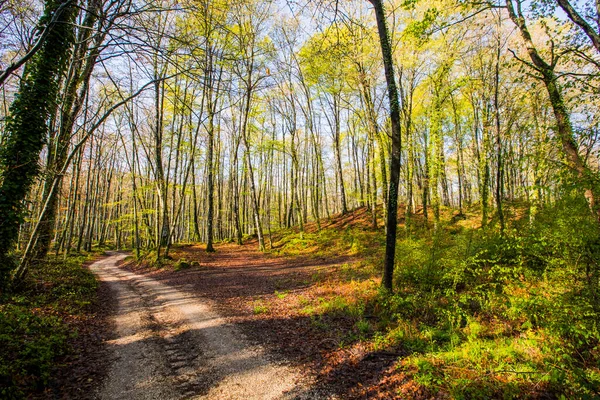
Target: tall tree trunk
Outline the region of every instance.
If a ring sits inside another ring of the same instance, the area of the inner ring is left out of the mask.
[[[214,180],[215,170],[214,165],[215,123],[216,109],[220,90],[221,78],[221,69],[215,70],[214,55],[212,51],[212,45],[209,41],[206,62],[205,85],[209,86],[205,89],[206,95],[208,118],[207,133],[208,137],[207,156],[207,207],[206,252],[215,252],[213,244],[214,236],[214,204],[215,184]]]
[[[58,89],[58,82],[63,72],[74,41],[73,24],[79,8],[74,0],[61,1],[49,0],[45,3],[44,14],[40,20],[40,28],[49,23],[55,22],[41,48],[26,65],[18,94],[10,108],[10,115],[6,125],[4,141],[0,153],[0,287],[4,286],[13,264],[10,254],[17,238],[24,211],[23,201],[28,193],[33,182],[39,171],[38,161],[48,130],[47,121],[57,99]]]
[[[244,111],[242,125],[242,137],[246,150],[246,159],[248,171],[247,172],[250,186],[252,209],[254,225],[258,239],[260,252],[265,250],[264,241],[260,216],[260,211],[257,192],[255,182],[250,150],[250,147],[248,139],[248,128],[249,118],[252,96],[252,84],[250,81],[249,83],[246,94]]]
[[[100,12],[101,3],[97,0],[88,1],[86,14],[79,32],[74,50],[71,64],[68,74],[68,78],[65,82],[65,92],[59,110],[60,122],[56,136],[51,136],[48,145],[48,163],[46,169],[43,196],[48,202],[48,209],[40,223],[40,227],[33,256],[34,259],[42,259],[49,250],[51,239],[54,234],[55,221],[58,208],[58,199],[60,195],[62,186],[62,175],[58,172],[64,169],[64,164],[67,158],[70,139],[75,121],[80,112],[89,88],[89,81],[99,53],[99,48],[107,32],[96,35],[92,44],[93,28]],[[52,190],[55,178],[59,178],[57,190]]]
[[[341,136],[339,103],[339,99],[334,94],[333,99],[333,105],[334,113],[333,111],[334,124],[333,128],[334,130],[333,134],[334,146],[334,153],[336,165],[336,171],[340,193],[341,211],[342,215],[348,212],[342,167],[341,158]]]
[[[214,171],[213,164],[214,142],[214,110],[212,106],[212,90],[209,90],[208,97],[208,128],[207,126],[208,142],[206,159],[207,167],[207,202],[208,210],[207,208],[206,251],[209,252],[214,252],[213,239],[214,204]]]
[[[395,256],[397,225],[398,193],[400,175],[401,157],[401,128],[399,98],[395,80],[392,49],[388,31],[385,12],[382,0],[369,0],[374,7],[383,59],[390,107],[390,114],[392,130],[391,140],[392,144],[390,166],[390,183],[387,210],[386,250],[385,255],[383,279],[383,285],[388,291],[393,291],[393,276]]]
[[[503,153],[501,133],[500,106],[499,100],[500,72],[500,61],[501,45],[500,38],[498,35],[497,40],[496,55],[494,77],[494,100],[495,122],[496,133],[495,142],[497,162],[495,195],[497,208],[497,212],[500,226],[500,233],[504,235],[505,224],[502,200],[504,191],[503,184]],[[498,28],[500,25],[500,21],[498,21]],[[498,17],[500,19],[500,13]]]

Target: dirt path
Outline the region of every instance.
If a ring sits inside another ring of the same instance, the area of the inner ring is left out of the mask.
[[[99,399],[125,398],[130,399],[299,399],[309,395],[299,372],[287,366],[270,360],[260,346],[252,345],[236,327],[228,323],[210,308],[206,303],[194,296],[151,278],[120,269],[115,265],[126,255],[113,253],[108,257],[89,266],[100,279],[107,282],[116,297],[118,308],[115,317],[115,338],[108,343],[112,357],[108,375],[98,394]]]

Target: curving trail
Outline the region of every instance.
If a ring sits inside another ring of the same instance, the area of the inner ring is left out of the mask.
[[[107,282],[117,300],[118,308],[115,317],[115,338],[109,342],[111,357],[108,376],[95,397],[99,399],[267,399],[295,399],[307,396],[307,390],[298,371],[269,359],[259,346],[251,345],[241,332],[214,312],[200,299],[150,278],[119,269],[115,264],[127,256],[124,254],[109,252],[110,256],[91,265],[90,269],[102,280]]]

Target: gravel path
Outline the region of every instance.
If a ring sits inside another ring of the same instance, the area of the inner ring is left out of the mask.
[[[298,372],[289,367],[270,360],[259,346],[251,345],[241,332],[218,315],[202,300],[148,277],[125,271],[115,265],[127,255],[112,252],[108,257],[91,265],[90,269],[102,280],[107,282],[116,297],[118,308],[115,317],[115,338],[109,342],[111,361],[107,378],[97,395],[98,399],[235,399],[296,399],[305,397],[309,393]]]

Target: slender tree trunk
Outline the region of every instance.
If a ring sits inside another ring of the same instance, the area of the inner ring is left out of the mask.
[[[383,59],[390,107],[390,114],[392,129],[392,143],[390,167],[390,182],[388,204],[385,259],[384,264],[383,285],[388,291],[393,291],[393,276],[395,256],[397,224],[398,196],[401,160],[401,131],[399,98],[395,80],[391,43],[387,26],[385,12],[382,0],[370,0],[374,7]]]
[[[334,138],[334,151],[336,166],[336,170],[340,194],[341,210],[342,215],[348,212],[344,183],[342,166],[341,159],[341,148],[340,141],[341,143],[340,120],[339,101],[335,95],[333,101],[334,114],[333,119],[334,117]]]
[[[504,192],[503,187],[504,180],[503,179],[503,153],[501,133],[500,106],[499,100],[500,58],[501,46],[499,35],[497,39],[496,58],[494,80],[494,100],[495,122],[496,133],[495,142],[497,162],[495,195],[497,208],[497,212],[500,226],[500,232],[502,236],[504,234],[505,226],[503,207],[503,201],[502,197]]]
[[[207,226],[206,233],[207,237],[206,244],[206,252],[214,252],[213,241],[214,201],[214,173],[213,164],[214,142],[214,111],[212,105],[212,91],[209,89],[208,98],[208,105],[209,111],[207,132],[208,136],[207,157],[206,161],[207,165],[207,204],[208,207],[207,212]]]
[[[250,186],[252,209],[254,225],[258,239],[260,252],[265,250],[264,241],[260,216],[260,211],[257,192],[255,182],[250,150],[250,147],[248,139],[248,125],[252,96],[252,82],[249,83],[246,94],[242,125],[242,137],[246,150],[246,159],[248,171],[248,177]]]

